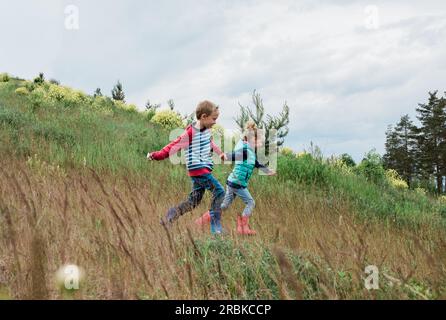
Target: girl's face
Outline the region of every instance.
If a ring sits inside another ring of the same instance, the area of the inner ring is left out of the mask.
[[[255,146],[257,147],[255,148],[260,148],[264,146],[264,138],[262,137],[258,137],[256,140]]]
[[[250,135],[247,139],[248,143],[254,148],[259,148],[263,147],[264,143],[264,139],[263,135],[259,132],[257,133],[257,137],[256,139],[255,134]]]

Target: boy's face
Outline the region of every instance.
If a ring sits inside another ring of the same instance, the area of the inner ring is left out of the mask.
[[[207,128],[211,128],[216,122],[219,116],[219,112],[218,110],[214,110],[210,115],[203,114],[200,119],[200,123],[205,127]]]

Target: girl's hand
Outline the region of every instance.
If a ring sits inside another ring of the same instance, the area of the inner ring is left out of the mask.
[[[224,161],[227,161],[228,159],[225,153],[223,153],[220,155],[220,159]]]
[[[150,151],[147,155],[147,159],[150,160],[154,160]]]
[[[276,171],[272,170],[271,169],[267,175],[269,176],[273,176],[277,174]]]

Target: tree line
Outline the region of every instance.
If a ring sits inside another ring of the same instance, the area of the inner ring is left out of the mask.
[[[395,169],[411,188],[419,187],[423,187],[438,194],[445,193],[446,163],[446,92],[444,97],[438,96],[438,91],[429,92],[429,97],[427,103],[418,104],[416,111],[416,117],[419,124],[414,123],[407,114],[402,116],[397,124],[393,126],[389,126],[386,132],[386,141],[385,146],[386,152],[383,157],[384,167],[391,169]]]

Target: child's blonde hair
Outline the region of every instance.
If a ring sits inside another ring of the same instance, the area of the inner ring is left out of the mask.
[[[196,116],[197,120],[199,120],[203,114],[210,116],[214,111],[219,109],[219,107],[213,103],[207,100],[204,100],[197,105],[196,112]]]
[[[245,140],[253,139],[254,137],[254,141],[257,141],[258,139],[262,139],[264,138],[263,133],[263,129],[259,129],[254,121],[250,120],[245,124],[244,129],[244,131],[242,135],[242,139]]]

